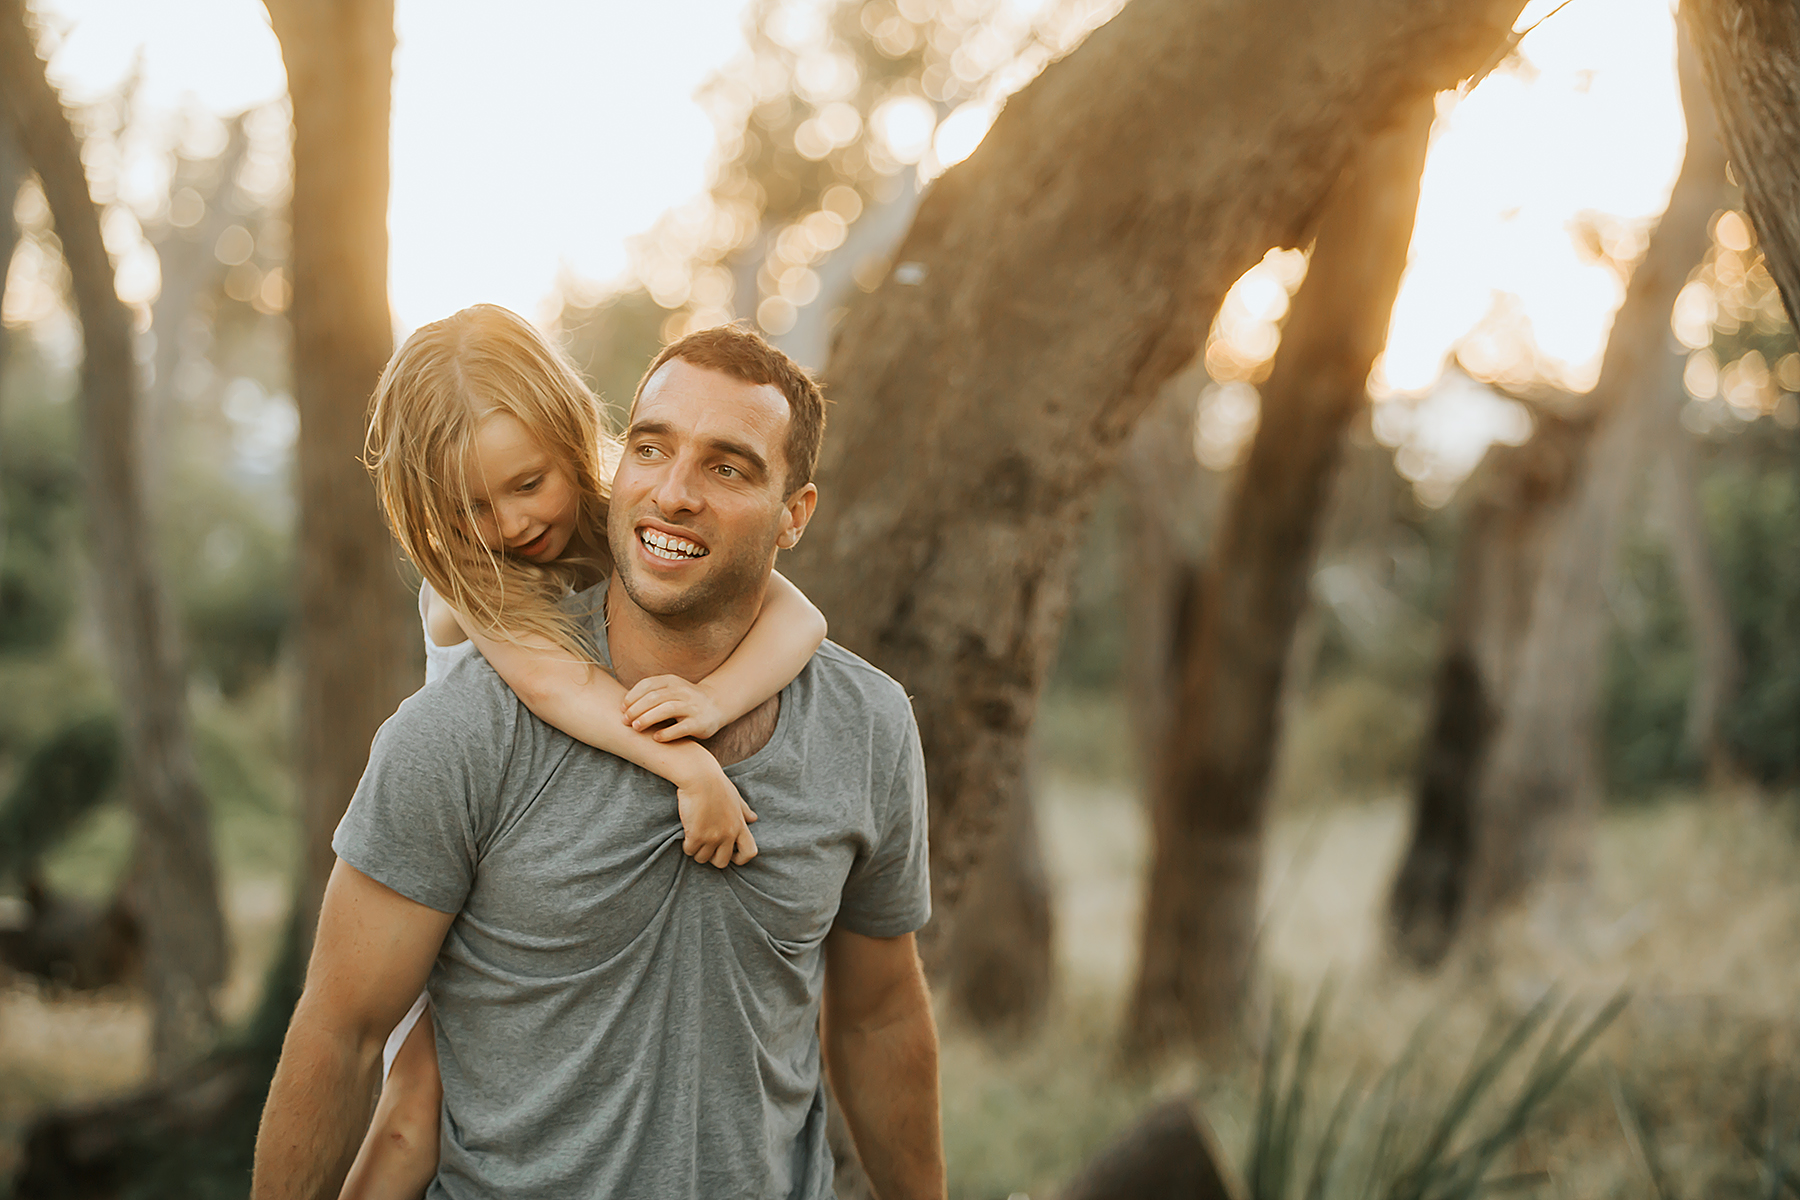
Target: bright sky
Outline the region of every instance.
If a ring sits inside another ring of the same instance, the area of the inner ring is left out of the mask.
[[[714,129],[692,98],[698,85],[743,46],[739,20],[744,0],[685,0],[680,4],[569,3],[565,0],[512,0],[502,8],[476,0],[398,0],[394,91],[391,279],[396,316],[407,329],[477,301],[494,301],[535,316],[546,301],[561,267],[589,280],[610,281],[627,267],[625,239],[647,228],[663,211],[702,190]],[[68,32],[51,62],[54,78],[74,100],[91,99],[116,86],[143,50],[143,104],[171,110],[192,102],[223,115],[280,97],[285,85],[278,47],[259,0],[38,0],[38,8]]]
[[[394,114],[391,277],[397,317],[407,329],[480,299],[542,315],[560,269],[603,283],[626,269],[626,240],[701,190],[714,131],[692,96],[705,77],[741,48],[740,0],[690,0],[678,5],[515,0],[503,10],[472,0],[399,0]],[[1621,286],[1611,267],[1583,256],[1572,231],[1585,212],[1615,249],[1626,253],[1662,208],[1680,160],[1683,130],[1673,72],[1673,22],[1666,0],[1575,0],[1524,39],[1524,66],[1497,72],[1466,98],[1442,97],[1408,271],[1377,383],[1377,394],[1425,392],[1455,344],[1481,349],[1471,330],[1528,330],[1537,372],[1577,389],[1591,385]],[[173,109],[188,102],[223,114],[279,96],[283,81],[277,46],[258,0],[38,0],[66,31],[52,73],[74,99],[92,98],[118,85],[142,47],[145,103]],[[1285,308],[1285,289],[1253,278],[1234,293],[1238,331],[1256,343]],[[1516,415],[1465,413],[1503,435]],[[1557,0],[1532,0],[1522,24],[1549,12]]]

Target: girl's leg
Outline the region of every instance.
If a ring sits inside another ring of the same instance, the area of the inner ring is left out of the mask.
[[[404,1040],[385,1080],[371,1125],[347,1177],[339,1200],[420,1200],[437,1170],[442,1089],[436,1054],[433,1021],[428,1007]]]

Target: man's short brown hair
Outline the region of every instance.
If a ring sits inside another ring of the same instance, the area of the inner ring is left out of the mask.
[[[790,408],[790,425],[784,448],[786,467],[784,494],[789,495],[812,480],[825,424],[824,399],[820,387],[801,366],[750,328],[732,323],[690,333],[667,345],[652,362],[638,384],[633,400],[633,412],[648,381],[669,361],[679,359],[697,367],[717,371],[747,384],[775,386],[786,398]]]

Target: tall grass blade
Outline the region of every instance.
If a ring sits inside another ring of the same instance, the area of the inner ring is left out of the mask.
[[[1479,1046],[1462,1081],[1456,1089],[1412,1165],[1403,1175],[1392,1200],[1423,1200],[1429,1194],[1435,1194],[1434,1185],[1455,1169],[1446,1162],[1449,1146],[1482,1097],[1546,1020],[1556,999],[1554,993],[1549,993],[1530,1008],[1492,1049],[1484,1051]]]
[[[1645,1175],[1656,1200],[1676,1200],[1661,1162],[1661,1156],[1656,1141],[1635,1105],[1626,1093],[1622,1082],[1609,1062],[1603,1068],[1614,1109],[1634,1160]]]
[[[1278,1001],[1272,1006],[1268,1033],[1265,1042],[1262,1067],[1246,1172],[1247,1189],[1251,1200],[1283,1200],[1275,1187],[1273,1160],[1274,1154],[1275,1114],[1280,1101],[1282,1067],[1285,1057],[1285,1021],[1283,1006]]]

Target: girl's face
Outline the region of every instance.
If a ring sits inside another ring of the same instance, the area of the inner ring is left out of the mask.
[[[579,493],[569,469],[546,450],[514,415],[498,410],[483,418],[475,431],[468,469],[470,502],[475,518],[475,533],[489,550],[510,552],[538,563],[549,562],[563,554],[574,534],[579,507]]]

